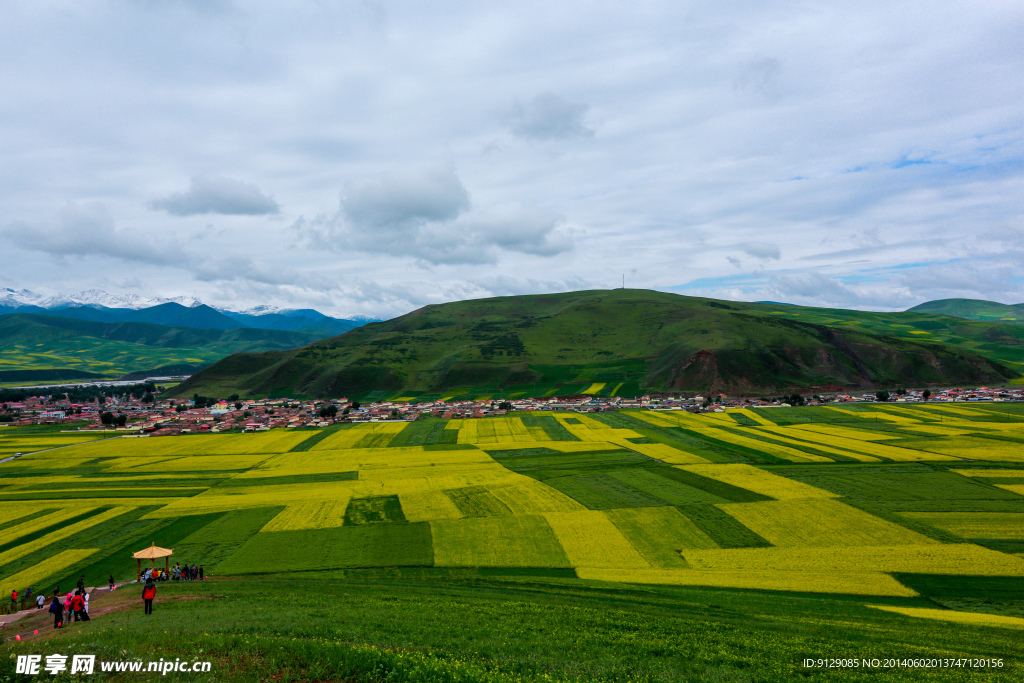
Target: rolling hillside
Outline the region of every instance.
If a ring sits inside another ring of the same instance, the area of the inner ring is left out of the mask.
[[[639,410],[594,414],[531,411],[480,419],[393,421],[265,432],[131,439],[0,428],[0,589],[49,593],[85,577],[93,620],[52,630],[50,613],[30,609],[0,629],[8,653],[95,652],[101,661],[134,656],[213,660],[215,674],[170,676],[166,680],[418,683],[670,683],[693,681],[741,683],[1020,682],[1024,564],[1024,404],[938,404],[913,406],[869,405],[738,410],[709,414]],[[170,561],[204,567],[204,582],[159,581],[153,615],[143,616],[137,584],[107,592],[104,584],[136,579],[131,553],[153,545],[174,550]],[[912,664],[807,667],[806,657],[863,662],[889,657]],[[15,657],[0,657],[0,680],[46,680],[14,673]]]
[[[754,394],[792,389],[997,383],[1019,374],[999,361],[942,342],[952,326],[969,343],[1010,349],[1004,360],[1013,362],[1024,349],[1024,330],[1010,326],[973,323],[917,314],[868,314],[780,305],[725,302],[643,290],[605,290],[473,300],[426,307],[390,321],[367,325],[351,332],[292,351],[234,355],[193,376],[176,390],[180,393],[315,396],[397,397],[562,395],[586,392],[608,395],[634,395],[648,391],[711,391]],[[822,324],[822,318],[837,318],[836,324]]]
[[[183,365],[186,373],[237,352],[291,349],[319,339],[315,334],[245,328],[227,329],[203,329],[162,325],[142,322],[99,322],[43,315],[16,314],[0,316],[0,382],[47,382],[114,378],[125,374]]]
[[[1024,324],[1024,304],[1017,304],[1011,305],[988,301],[967,299],[943,299],[924,303],[907,310],[911,312],[938,314],[979,321],[1010,322],[1008,323]]]

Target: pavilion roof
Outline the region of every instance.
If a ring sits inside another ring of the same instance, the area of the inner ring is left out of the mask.
[[[153,559],[167,557],[173,555],[173,550],[155,546],[154,542],[151,547],[134,553],[133,552],[132,559]]]

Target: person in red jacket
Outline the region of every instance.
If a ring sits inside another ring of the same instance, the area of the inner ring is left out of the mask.
[[[74,619],[76,622],[81,621],[87,621],[89,618],[84,610],[85,606],[85,602],[81,591],[77,590],[72,599],[72,610],[74,613]]]
[[[17,593],[16,589],[12,590],[11,599],[11,611],[12,613],[17,611],[16,607],[17,597]]]
[[[152,580],[147,580],[142,595],[145,606],[145,614],[152,614],[152,606],[155,595],[156,587]]]

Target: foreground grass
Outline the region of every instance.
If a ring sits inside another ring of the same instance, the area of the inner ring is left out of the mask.
[[[957,626],[868,608],[862,598],[594,583],[548,576],[491,576],[478,571],[405,570],[331,572],[214,580],[199,584],[162,584],[153,616],[144,617],[136,585],[95,599],[93,621],[53,633],[45,614],[0,629],[5,639],[40,629],[39,636],[8,642],[0,661],[1,681],[34,680],[14,673],[15,654],[95,654],[99,660],[210,659],[214,669],[206,675],[168,673],[166,680],[423,682],[430,681],[724,681],[919,681],[1021,680],[1021,631],[985,626]],[[1004,668],[983,673],[961,669],[809,670],[800,665],[804,658],[968,657],[1002,657]],[[871,600],[895,606],[936,607],[926,598]],[[158,674],[95,674],[95,680],[129,680]]]

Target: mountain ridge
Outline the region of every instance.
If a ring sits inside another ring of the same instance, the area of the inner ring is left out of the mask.
[[[746,394],[821,387],[872,389],[877,386],[995,383],[1017,376],[1017,371],[977,352],[910,335],[903,337],[857,329],[854,322],[840,326],[796,318],[858,313],[783,305],[730,302],[643,290],[598,290],[482,299],[427,306],[390,321],[369,324],[344,334],[291,351],[233,355],[198,373],[180,386],[179,393],[314,396],[330,395],[432,397],[463,395],[567,395],[573,393],[637,394],[652,391],[711,391]],[[1024,362],[1024,338],[1009,336],[1007,342]],[[964,322],[968,336],[983,336],[983,331]],[[873,314],[916,319],[916,313]],[[921,322],[935,328],[933,316],[921,316]]]

